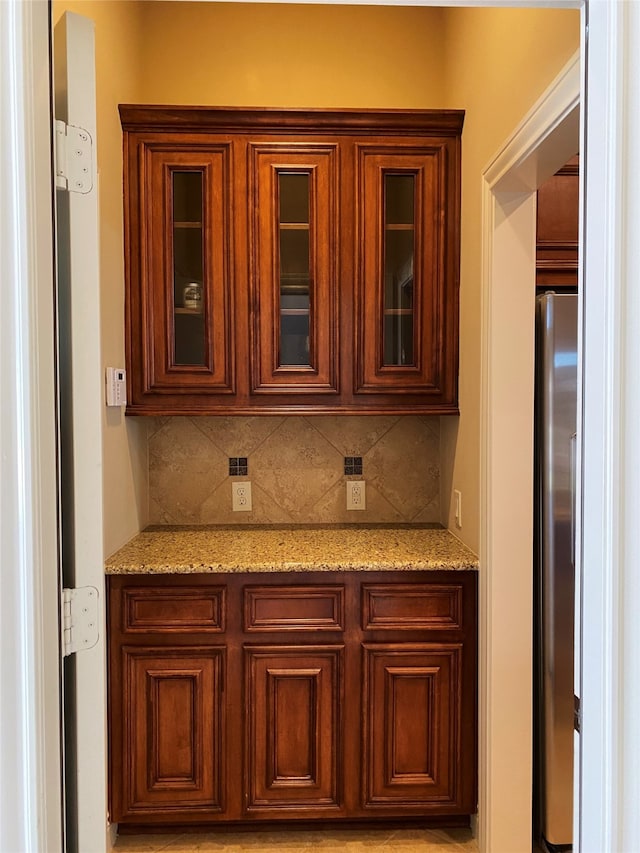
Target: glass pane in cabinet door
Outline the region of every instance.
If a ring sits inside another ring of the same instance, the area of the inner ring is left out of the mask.
[[[383,365],[388,366],[404,366],[414,364],[414,250],[415,214],[415,177],[411,174],[386,174],[384,181],[384,290]]]
[[[174,171],[172,184],[173,258],[174,334],[174,363],[178,365],[205,366],[204,291],[203,220],[203,173],[199,171]]]
[[[309,173],[295,173],[280,172],[278,178],[279,204],[279,280],[280,292],[279,309],[280,315],[279,366],[310,366],[310,349],[309,345],[310,323],[310,189]]]

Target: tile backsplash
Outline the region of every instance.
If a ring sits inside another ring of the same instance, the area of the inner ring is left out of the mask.
[[[148,429],[150,524],[226,524],[287,523],[440,522],[440,425],[438,417],[402,416],[291,416],[283,417],[236,417],[150,418]],[[230,458],[247,458],[248,474],[240,479],[251,480],[253,508],[251,512],[232,512],[231,484],[240,478],[229,476]],[[366,484],[366,510],[346,511],[346,479],[363,479]],[[362,456],[363,474],[356,477],[345,477],[344,467],[347,456]]]

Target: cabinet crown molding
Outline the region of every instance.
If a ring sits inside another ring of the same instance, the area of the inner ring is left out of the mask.
[[[122,128],[131,131],[167,131],[184,130],[208,132],[219,131],[254,133],[258,130],[278,132],[305,132],[333,134],[363,134],[400,133],[417,134],[425,132],[445,136],[456,136],[461,133],[464,120],[464,110],[408,109],[344,109],[251,107],[147,105],[119,104],[119,110]]]

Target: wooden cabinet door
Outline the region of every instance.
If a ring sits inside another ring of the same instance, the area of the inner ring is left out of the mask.
[[[254,214],[250,222],[251,302],[255,306],[252,349],[252,394],[336,394],[338,390],[338,316],[337,312],[338,222],[337,184],[338,144],[256,143],[249,144],[249,182]]]
[[[115,753],[112,746],[112,762],[121,763],[121,772],[114,774],[120,784],[115,788],[113,821],[136,818],[142,821],[148,818],[179,821],[181,816],[202,814],[203,820],[223,811],[224,744],[224,720],[222,682],[225,652],[223,648],[152,648],[125,646],[122,650],[122,698],[123,702],[121,756]]]
[[[462,651],[461,644],[397,644],[364,644],[363,755],[363,805],[365,809],[385,812],[428,813],[430,808],[455,811],[460,808],[461,705]]]
[[[250,816],[273,818],[327,816],[341,811],[342,741],[343,645],[319,646],[249,646],[245,650],[246,767],[245,772],[246,811]]]
[[[231,153],[230,142],[206,146],[159,142],[140,142],[131,153],[135,158],[136,187],[130,186],[128,221],[131,234],[127,341],[131,349],[130,410],[142,405],[172,406],[184,393],[194,397],[228,396],[234,393],[234,360],[231,338],[230,202],[228,192]]]
[[[457,304],[458,200],[459,191],[454,140],[408,143],[357,143],[356,149],[357,201],[360,216],[357,237],[356,314],[357,340],[355,395],[386,395],[395,406],[405,401],[411,405],[410,394],[425,403],[456,407],[458,312]]]

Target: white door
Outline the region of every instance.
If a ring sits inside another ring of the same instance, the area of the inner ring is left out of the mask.
[[[0,565],[2,580],[0,588],[0,851],[59,851],[61,839],[61,800],[59,715],[59,628],[58,621],[55,392],[52,282],[53,260],[51,201],[50,100],[48,86],[48,4],[40,0],[29,3],[7,0],[0,2],[0,111],[4,119],[0,128],[0,366]]]
[[[107,818],[106,751],[106,665],[102,485],[102,410],[104,391],[100,351],[98,189],[96,163],[96,112],[94,24],[89,19],[67,12],[54,29],[54,75],[56,138],[56,242],[58,273],[58,348],[60,403],[60,491],[63,586],[93,591],[98,640],[64,660],[66,847],[67,853],[98,853],[110,848]]]

